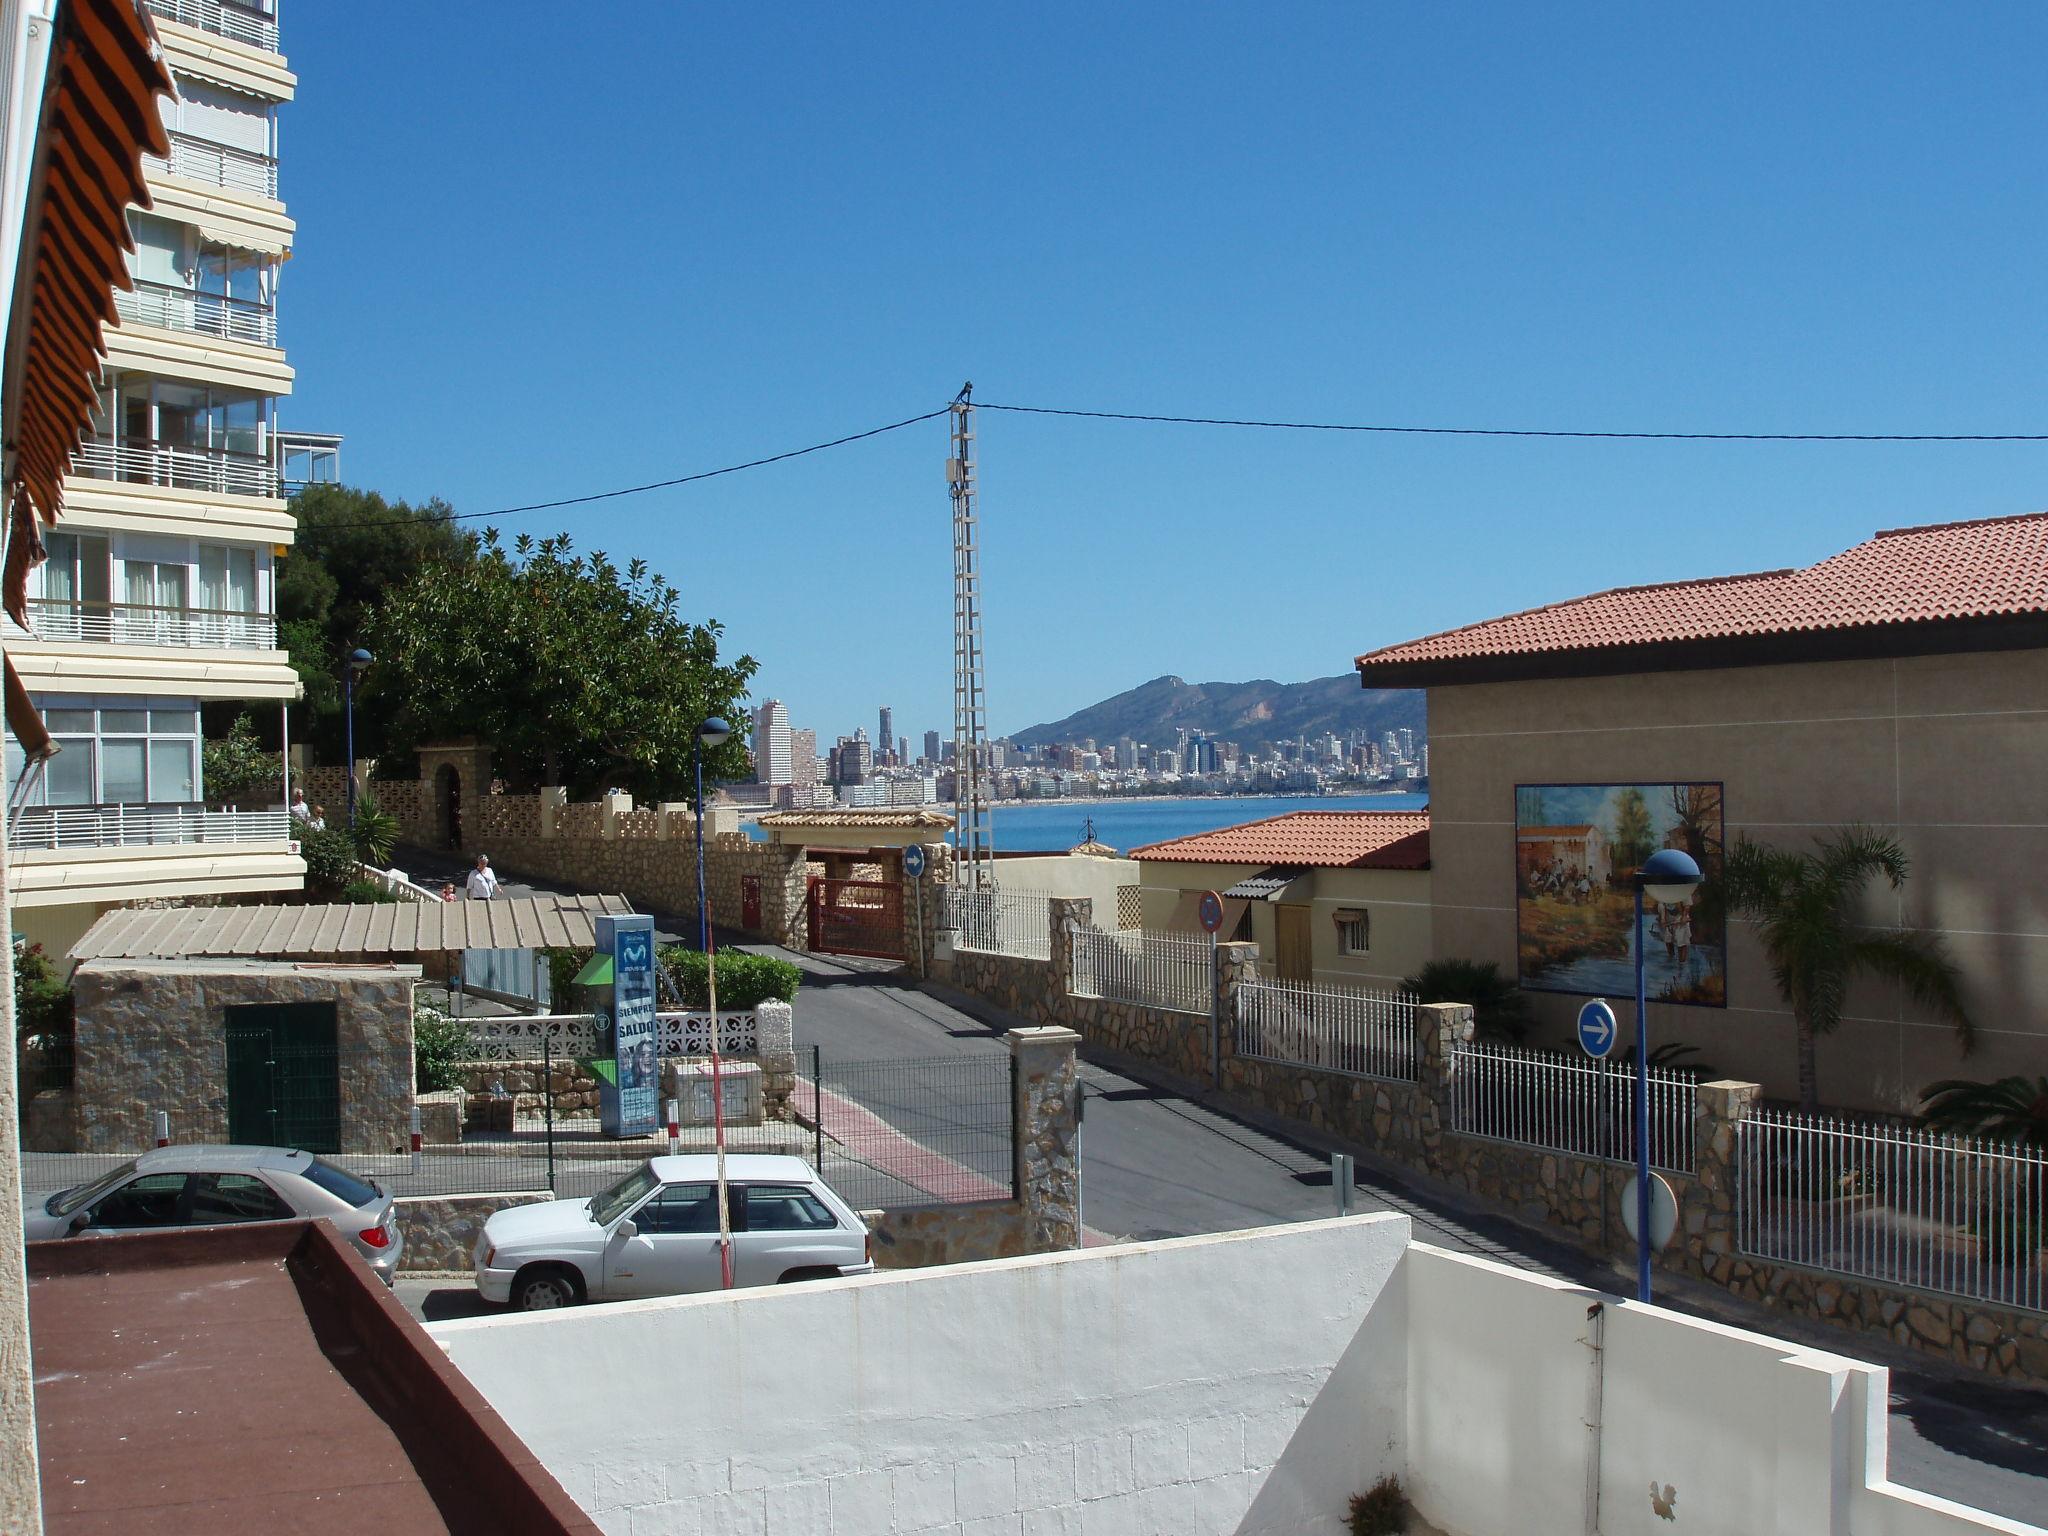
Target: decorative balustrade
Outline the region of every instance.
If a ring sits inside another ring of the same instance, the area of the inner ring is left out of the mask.
[[[218,843],[287,842],[291,837],[290,818],[286,811],[212,811],[200,805],[33,806],[18,808],[8,817],[7,844],[10,850],[66,849]]]
[[[249,7],[223,3],[219,0],[147,0],[148,9],[155,14],[178,23],[272,52],[278,51],[278,25],[274,17]]]
[[[104,438],[81,443],[73,452],[72,473],[83,476],[228,494],[273,497],[281,495],[275,466],[263,456],[148,441],[127,441],[117,444]]]
[[[251,192],[275,201],[278,193],[277,161],[271,156],[226,145],[184,133],[169,133],[170,151],[167,157],[145,154],[142,159],[146,171],[169,174],[223,188]]]
[[[547,1056],[567,1060],[608,1055],[593,1014],[464,1018],[469,1037],[461,1058],[467,1062],[537,1062]],[[712,1055],[715,1021],[709,1011],[678,1011],[657,1014],[657,1053],[663,1058]],[[715,1019],[719,1055],[755,1055],[759,1049],[758,1017],[753,1011],[721,1011]]]

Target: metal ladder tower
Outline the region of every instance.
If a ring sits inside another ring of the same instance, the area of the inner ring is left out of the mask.
[[[995,887],[992,822],[989,805],[989,751],[987,743],[974,452],[975,429],[970,380],[951,405],[951,447],[947,467],[953,515],[954,596],[954,651],[955,885],[969,892]]]

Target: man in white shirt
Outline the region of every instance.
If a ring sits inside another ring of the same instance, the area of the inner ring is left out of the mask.
[[[498,881],[486,855],[479,854],[466,880],[466,895],[472,899],[492,899],[498,892]]]
[[[291,802],[288,808],[292,818],[301,821],[309,821],[312,816],[312,809],[306,802],[303,789],[295,788],[292,792]]]

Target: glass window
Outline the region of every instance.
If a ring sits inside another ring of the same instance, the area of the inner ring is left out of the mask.
[[[92,1207],[92,1226],[111,1228],[143,1228],[179,1225],[181,1203],[188,1176],[182,1172],[141,1176],[109,1194]]]
[[[1348,911],[1341,915],[1337,923],[1340,953],[1348,955],[1369,954],[1369,915],[1363,911]]]
[[[749,1186],[745,1192],[745,1231],[815,1230],[835,1228],[839,1222],[827,1206],[803,1186],[774,1185]]]
[[[708,1183],[695,1183],[665,1187],[655,1199],[643,1206],[634,1218],[640,1232],[669,1234],[714,1233],[718,1230],[715,1185]]]
[[[86,805],[94,802],[94,742],[89,738],[59,738],[60,752],[46,762],[44,777],[44,799],[49,805]]]
[[[223,1223],[287,1219],[298,1214],[260,1178],[246,1173],[203,1173],[194,1177],[189,1220],[193,1223]]]
[[[142,739],[113,738],[100,742],[102,804],[136,804],[147,802],[147,789],[145,743]]]
[[[354,1207],[359,1208],[382,1199],[381,1192],[374,1183],[359,1178],[319,1159],[310,1160],[301,1175],[317,1186]]]
[[[200,607],[217,612],[251,613],[256,610],[256,551],[215,547],[201,547],[199,554],[200,588]]]
[[[100,713],[100,731],[106,735],[131,734],[146,734],[148,729],[148,712],[144,709],[103,709]]]
[[[650,1165],[644,1164],[627,1174],[592,1199],[590,1208],[592,1219],[601,1225],[607,1226],[657,1187],[658,1179]]]
[[[98,1198],[109,1190],[133,1176],[138,1165],[132,1160],[90,1182],[77,1186],[53,1196],[46,1204],[45,1209],[50,1214],[67,1215]]]
[[[148,729],[152,735],[186,735],[197,736],[199,729],[199,718],[197,710],[185,709],[151,709],[148,714]]]
[[[154,740],[148,744],[149,799],[154,802],[190,802],[196,799],[194,770],[195,756],[194,742]]]
[[[95,728],[95,713],[92,709],[52,708],[45,712],[45,721],[48,728],[55,734],[92,734]]]

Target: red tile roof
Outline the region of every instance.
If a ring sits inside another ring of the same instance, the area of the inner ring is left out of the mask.
[[[1192,862],[1273,866],[1420,869],[1429,868],[1429,817],[1427,812],[1354,812],[1302,811],[1132,849],[1130,858]]]
[[[1395,669],[1411,671],[1405,682],[1426,681],[1429,666],[1510,657],[1556,656],[1907,626],[2048,616],[2048,511],[2014,516],[1892,530],[1811,567],[1611,590],[1486,621],[1361,655],[1356,663],[1369,686],[1377,686]]]

